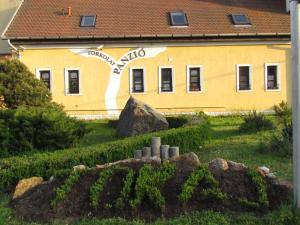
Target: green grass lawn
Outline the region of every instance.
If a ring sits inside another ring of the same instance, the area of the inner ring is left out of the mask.
[[[213,130],[213,135],[211,140],[199,149],[196,153],[199,157],[201,162],[206,163],[215,158],[222,158],[244,163],[250,167],[267,166],[281,178],[286,179],[291,181],[292,177],[292,163],[291,158],[286,158],[272,154],[261,153],[260,149],[263,142],[277,130],[262,131],[255,133],[240,133],[238,128],[242,121],[241,117],[235,116],[233,117],[216,117],[210,118]],[[300,220],[299,216],[293,215],[291,206],[285,206],[280,209],[269,214],[261,218],[257,218],[250,214],[234,215],[223,215],[211,212],[201,212],[183,216],[172,220],[160,220],[153,224],[158,225],[192,225],[196,224],[203,225],[285,225],[300,225]],[[107,119],[102,121],[94,121],[86,122],[90,131],[79,144],[80,147],[92,147],[97,144],[112,141],[117,139],[115,130],[109,127]],[[24,223],[14,217],[12,210],[6,206],[10,199],[8,195],[2,194],[0,197],[0,225],[29,225],[28,223]],[[74,223],[74,225],[123,225],[127,224],[138,225],[145,224],[140,221],[129,222],[121,219],[102,220],[90,219],[84,220]],[[38,225],[32,222],[30,225]],[[272,121],[275,118],[271,117]]]

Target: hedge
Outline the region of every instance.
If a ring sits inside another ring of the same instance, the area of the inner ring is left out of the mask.
[[[6,190],[13,185],[14,185],[21,179],[37,176],[48,178],[59,171],[71,168],[76,165],[83,164],[93,168],[97,164],[102,164],[132,157],[134,149],[139,149],[144,146],[149,146],[151,141],[151,137],[158,136],[162,138],[162,144],[166,144],[179,146],[181,153],[192,151],[197,149],[204,144],[204,142],[210,138],[211,132],[210,124],[208,122],[200,125],[175,129],[137,136],[106,143],[83,148],[76,148],[44,153],[37,153],[30,156],[11,157],[0,160],[0,190]]]

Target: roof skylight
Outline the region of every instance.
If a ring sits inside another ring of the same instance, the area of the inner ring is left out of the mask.
[[[232,14],[231,17],[232,15],[232,20],[234,25],[251,25],[249,18],[244,14]]]
[[[170,12],[170,18],[171,26],[188,26],[188,23],[186,14],[183,12]]]
[[[96,16],[94,15],[90,15],[86,16],[82,16],[81,18],[81,21],[80,26],[83,27],[94,27],[96,22]]]

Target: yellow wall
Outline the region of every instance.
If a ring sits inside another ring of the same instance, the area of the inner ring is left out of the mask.
[[[142,101],[147,103],[163,112],[182,112],[195,111],[220,112],[250,110],[270,110],[274,104],[290,99],[290,83],[286,82],[290,79],[290,45],[286,44],[276,45],[255,45],[178,47],[169,47],[163,52],[152,58],[139,59],[129,64],[123,72],[117,99],[118,106],[121,110],[129,97],[129,67],[144,67],[146,72],[146,94],[134,94],[133,96]],[[97,58],[89,58],[76,55],[68,49],[28,49],[21,52],[21,60],[35,73],[36,68],[51,68],[53,76],[53,97],[55,101],[64,105],[66,110],[75,110],[68,113],[75,114],[106,114],[105,97],[105,92],[109,82],[110,66]],[[80,68],[82,77],[82,96],[65,96],[64,89],[64,71],[66,67],[75,68]],[[202,93],[186,93],[186,65],[202,65],[204,80],[204,89]],[[264,70],[265,63],[280,63],[281,72],[281,90],[276,92],[265,91]],[[253,90],[248,92],[236,92],[236,64],[251,64],[253,73]],[[175,93],[158,93],[158,66],[173,66],[175,70]],[[105,48],[101,50],[116,59],[135,48]]]

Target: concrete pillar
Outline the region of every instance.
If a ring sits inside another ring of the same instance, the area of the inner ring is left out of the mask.
[[[142,157],[149,158],[151,157],[151,147],[144,147],[142,151]]]
[[[177,146],[172,146],[174,147],[170,147],[169,150],[169,156],[170,158],[174,158],[179,157],[179,153],[180,155],[179,151],[179,147]]]
[[[169,147],[171,146],[167,145],[161,145],[160,147],[161,159],[164,160],[168,160],[169,158]]]
[[[151,142],[151,155],[154,156],[160,157],[160,153],[161,139],[160,137],[152,137]]]
[[[134,153],[134,158],[137,159],[142,159],[142,150],[135,150]]]

